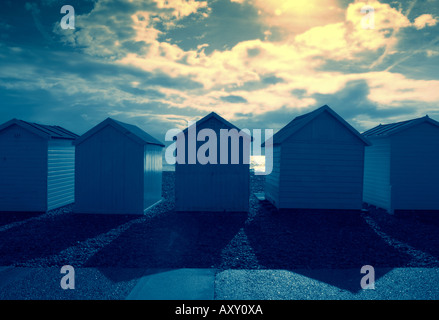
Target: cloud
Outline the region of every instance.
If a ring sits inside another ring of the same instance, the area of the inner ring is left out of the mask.
[[[415,19],[413,24],[415,27],[415,28],[419,30],[424,28],[427,26],[432,27],[430,26],[435,26],[437,23],[437,19],[435,18],[430,14],[423,14]]]
[[[250,3],[258,9],[262,21],[268,26],[280,29],[284,36],[288,37],[302,33],[307,30],[314,27],[321,26],[342,21],[344,12],[339,6],[337,0],[297,0],[293,1],[275,0],[270,1],[262,0],[249,0]]]
[[[437,56],[439,55],[439,51],[431,50],[432,49],[427,49],[426,52],[427,57],[432,57]]]
[[[342,89],[332,94],[323,94],[317,93],[312,96],[316,99],[318,105],[328,104],[332,108],[351,124],[359,131],[363,131],[382,122],[392,116],[396,121],[412,113],[416,110],[415,106],[395,105],[391,108],[387,107],[383,107],[382,101],[375,101],[371,92],[371,83],[365,79],[360,78],[357,80],[349,80]]]
[[[384,106],[391,108],[396,105],[406,102],[418,101],[418,103],[426,103],[426,106],[419,106],[421,110],[425,111],[425,107],[429,104],[439,101],[439,90],[431,90],[434,88],[439,87],[439,80],[416,80],[408,78],[401,74],[384,71],[382,72],[372,72],[360,75],[362,78],[367,80],[370,88],[370,92],[369,99],[378,102]]]
[[[138,11],[130,16],[133,22],[132,27],[135,32],[135,36],[133,40],[136,42],[140,42],[149,43],[154,42],[162,32],[156,29],[152,26],[151,19],[151,13],[146,11]]]
[[[154,1],[159,9],[170,9],[171,15],[178,19],[185,17],[198,12],[201,8],[208,8],[207,1],[182,0],[154,0]]]
[[[315,27],[295,37],[296,42],[316,55],[320,55],[327,59],[337,60],[335,61],[357,59],[358,56],[366,52],[373,53],[382,48],[390,48],[396,44],[398,40],[396,34],[400,29],[411,25],[409,20],[401,11],[394,8],[387,4],[376,1],[362,2],[364,1],[357,1],[348,5],[346,12],[344,21]],[[369,15],[373,15],[374,24],[369,24],[370,28],[364,28],[367,24],[365,19],[368,19],[367,12],[363,13],[361,9],[366,7],[374,9]]]
[[[349,88],[350,81],[366,81],[370,86],[368,100],[383,108],[416,98],[421,100],[432,101],[437,97],[428,95],[428,90],[422,90],[422,84],[408,78],[395,76],[392,80],[406,88],[412,84],[417,88],[412,93],[408,90],[401,95],[397,88],[379,81],[380,76],[391,78],[390,73],[376,73],[352,72],[322,71],[321,67],[329,61],[361,60],[364,53],[382,54],[377,50],[387,48],[388,44],[398,42],[396,31],[411,25],[410,21],[397,9],[377,1],[371,2],[376,9],[375,30],[363,30],[361,22],[364,15],[360,12],[365,2],[357,1],[346,8],[344,21],[314,27],[293,38],[275,42],[259,39],[242,41],[227,50],[215,50],[209,54],[202,50],[211,43],[204,42],[192,50],[184,50],[179,45],[169,43],[160,39],[158,30],[153,25],[153,15],[148,11],[137,11],[131,15],[131,27],[135,32],[135,40],[148,44],[147,49],[142,52],[128,52],[115,62],[122,66],[131,66],[154,76],[150,82],[141,82],[144,86],[155,85],[165,97],[161,98],[169,105],[179,109],[192,108],[202,113],[214,110],[221,112],[232,120],[237,119],[244,114],[260,115],[285,108],[292,111],[311,107],[317,103],[316,96],[336,94],[345,88]],[[128,88],[128,91],[141,93],[144,88]],[[388,89],[389,95],[383,94]],[[300,91],[301,95],[293,94]]]
[[[172,77],[167,74],[146,72],[129,66],[118,64],[73,52],[47,51],[36,49],[29,51],[5,48],[0,48],[0,56],[6,55],[10,58],[1,60],[0,67],[2,71],[0,78],[0,95],[5,106],[0,113],[0,118],[6,121],[15,116],[44,123],[50,120],[62,122],[71,120],[77,122],[77,127],[75,131],[83,130],[118,111],[120,116],[125,119],[136,112],[140,115],[147,113],[154,114],[158,117],[166,118],[167,113],[176,114],[173,104],[177,100],[172,93],[198,88],[202,85],[182,77]],[[179,109],[180,114],[194,114],[193,109],[188,106],[184,109]],[[161,128],[154,126],[154,131],[157,135],[166,125],[162,124]],[[19,76],[16,70],[20,70]]]
[[[149,49],[149,45],[156,42],[160,35],[172,28],[176,28],[179,21],[191,15],[197,14],[203,19],[209,11],[206,1],[182,0],[159,0],[149,1],[133,0],[129,1],[97,0],[95,5],[89,13],[75,14],[75,30],[62,30],[58,22],[54,25],[53,30],[66,45],[81,49],[85,53],[90,55],[113,59],[121,58],[136,48],[135,53],[141,53]]]
[[[433,64],[437,61],[436,39],[419,37],[433,31],[434,12],[408,19],[408,10],[403,13],[403,5],[367,1],[374,9],[374,29],[363,29],[362,22],[365,14],[360,11],[366,1],[343,2],[330,0],[316,1],[281,1],[243,0],[206,2],[177,0],[129,1],[97,0],[89,12],[76,13],[76,30],[60,30],[57,22],[52,29],[65,46],[50,49],[0,45],[1,69],[0,86],[8,105],[15,106],[20,92],[25,105],[32,106],[32,116],[51,119],[72,117],[84,126],[94,124],[108,115],[149,128],[158,133],[171,126],[185,127],[187,120],[202,116],[214,110],[242,127],[279,128],[295,116],[327,103],[359,128],[366,128],[374,123],[431,113],[438,107],[439,95],[432,89],[439,86],[434,68],[425,68],[425,73],[415,77],[411,69],[420,67],[405,64],[395,72],[392,66],[409,58],[420,59],[415,50]],[[28,10],[36,10],[31,4]]]

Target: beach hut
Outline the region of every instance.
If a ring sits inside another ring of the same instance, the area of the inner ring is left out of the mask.
[[[161,200],[162,184],[162,152],[164,145],[156,139],[136,126],[124,123],[113,119],[107,118],[77,139],[74,143],[76,147],[75,198],[74,213],[83,213],[126,214],[143,214],[146,209]]]
[[[277,209],[318,209],[361,210],[362,206],[364,148],[369,143],[363,136],[329,107],[325,105],[309,113],[297,117],[274,135],[272,144],[273,152],[273,171],[266,176],[265,191],[265,198],[271,202]],[[264,143],[265,148],[270,147]],[[266,162],[271,160],[266,158]]]
[[[184,137],[184,143],[179,144],[179,136],[177,140],[177,158],[180,151],[180,145],[184,150],[184,161],[177,161],[175,168],[175,211],[239,212],[247,212],[249,208],[250,182],[250,169],[249,171],[251,135],[241,130],[217,114],[213,112],[198,121],[190,125],[179,135]],[[208,154],[209,162],[200,159]],[[212,134],[206,139],[207,133],[205,129]],[[206,143],[209,143],[210,148],[206,148]]]
[[[75,149],[71,142],[79,136],[59,126],[37,124],[21,120],[13,119],[0,126],[0,211],[29,212],[45,212],[74,202],[74,171]]]
[[[385,209],[390,213],[401,210],[439,210],[439,195],[437,186],[439,179],[439,123],[425,115],[425,117],[394,123],[377,126],[363,133],[373,145],[367,147],[365,151],[364,188],[364,202]]]

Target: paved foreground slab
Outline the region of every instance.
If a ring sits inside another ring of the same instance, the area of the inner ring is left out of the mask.
[[[142,277],[128,296],[128,300],[214,300],[214,289],[216,269],[176,269],[174,270],[158,270]]]
[[[363,275],[356,269],[282,270],[226,270],[222,271],[214,269],[175,269],[171,270],[131,268],[75,268],[75,289],[61,289],[60,282],[63,276],[58,267],[44,268],[26,268],[0,267],[0,300],[16,299],[49,300],[63,299],[100,300],[110,299],[123,300],[252,300],[317,300],[321,299],[332,300],[367,300],[371,299],[384,300],[439,300],[439,269],[431,268],[376,268],[375,273],[375,290],[361,290],[360,282]]]

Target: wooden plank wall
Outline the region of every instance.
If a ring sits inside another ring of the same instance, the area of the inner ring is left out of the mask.
[[[76,146],[76,163],[75,204],[74,211],[80,213],[99,213],[142,214],[144,207],[143,193],[144,177],[144,151],[143,146],[138,144],[110,126],[107,126],[80,144]]]
[[[239,164],[231,164],[231,151],[229,143],[229,164],[219,164],[220,160],[220,129],[230,129],[225,127],[223,123],[215,119],[210,119],[197,128],[197,132],[205,128],[211,129],[215,131],[218,139],[217,144],[217,164],[202,164],[198,163],[194,164],[176,164],[175,192],[176,210],[179,211],[248,211],[249,206],[250,186],[250,179],[249,164],[243,164],[243,156],[242,149],[240,147]],[[186,147],[186,163],[188,162],[188,142],[186,137],[185,145]],[[197,150],[204,142],[197,142]]]
[[[280,191],[279,208],[336,209],[360,210],[362,206],[364,143],[329,113],[323,113],[282,143],[282,149],[280,173]]]
[[[392,150],[391,165],[392,204],[393,210],[439,210],[439,196],[437,187],[439,179],[439,128],[428,123],[423,123],[391,136],[391,146]]]
[[[26,211],[45,212],[47,209],[47,141],[33,134],[17,125],[13,125],[0,133],[0,176],[2,180],[0,184],[0,211]]]

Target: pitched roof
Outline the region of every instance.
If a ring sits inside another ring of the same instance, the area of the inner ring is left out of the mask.
[[[14,124],[26,129],[31,132],[43,138],[48,139],[61,139],[74,140],[80,136],[62,127],[54,125],[44,125],[25,121],[23,120],[13,119],[5,123],[0,126],[0,131],[4,130]]]
[[[359,138],[361,141],[367,145],[370,145],[370,142],[366,139],[354,128],[327,105],[325,105],[308,113],[298,116],[281,129],[275,134],[273,136],[273,145],[280,144],[284,142],[288,138],[306,125],[311,121],[324,112],[328,112],[330,114],[349,130],[352,134]],[[264,147],[265,145],[265,141],[262,145]]]
[[[427,114],[426,116],[419,118],[398,122],[387,124],[381,124],[364,132],[362,135],[366,137],[383,137],[392,135],[409,128],[420,123],[427,122],[439,127],[439,122],[429,118]]]
[[[106,119],[85,133],[74,142],[75,146],[79,144],[107,126],[111,126],[123,134],[127,136],[140,144],[149,144],[158,145],[164,147],[164,144],[141,129],[137,126],[118,121],[111,118]]]
[[[143,130],[136,126],[131,124],[129,124],[112,119],[114,121],[123,127],[132,134],[133,134],[142,139],[145,143],[150,144],[152,144],[164,146],[164,144]]]
[[[218,120],[218,121],[223,123],[228,129],[235,129],[239,132],[242,130],[240,129],[225,119],[220,116],[217,113],[213,112],[212,112],[207,115],[182,131],[184,133],[186,133],[189,129],[191,127],[195,125],[198,126],[212,118]],[[244,136],[247,135],[252,140],[254,139],[249,135],[243,131]]]

